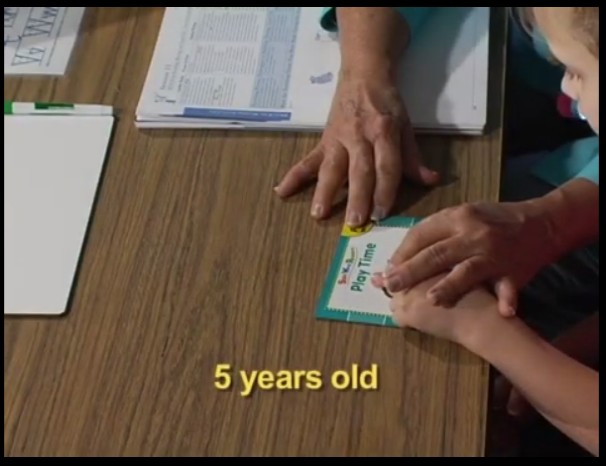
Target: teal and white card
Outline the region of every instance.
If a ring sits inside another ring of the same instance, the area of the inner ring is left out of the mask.
[[[379,223],[375,223],[359,229],[344,228],[338,246],[316,313],[318,319],[329,320],[388,327],[395,327],[389,306],[390,298],[385,291],[374,286],[371,281],[373,275],[384,271],[389,261],[412,227],[421,220],[417,218],[401,217],[393,217]]]

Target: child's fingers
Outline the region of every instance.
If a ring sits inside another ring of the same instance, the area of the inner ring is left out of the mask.
[[[530,410],[530,406],[526,400],[517,389],[512,389],[509,397],[507,409],[509,414],[513,417],[518,418],[522,418],[526,416]]]
[[[510,396],[512,390],[512,386],[508,380],[502,376],[500,376],[495,380],[494,393],[494,409],[497,411],[505,411],[508,405]]]

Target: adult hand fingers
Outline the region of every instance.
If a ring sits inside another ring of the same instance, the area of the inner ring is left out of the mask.
[[[385,277],[386,285],[387,289],[392,293],[399,292],[413,287],[421,283],[449,270],[466,259],[467,255],[460,242],[456,237],[438,242],[420,251],[419,253],[400,265],[393,265]]]
[[[447,239],[451,236],[452,228],[452,224],[442,212],[429,217],[411,229],[407,234],[405,238],[392,256],[390,262],[392,268],[395,268],[411,259],[418,254],[433,245]]]
[[[346,222],[349,226],[356,227],[362,226],[368,221],[371,211],[375,186],[375,170],[373,148],[367,141],[359,141],[349,149],[349,185],[348,202]]]
[[[347,178],[347,173],[349,162],[349,157],[346,149],[342,146],[338,145],[325,152],[322,165],[319,170],[318,180],[312,204],[312,216],[317,219],[322,219],[327,217],[331,212],[334,200],[337,194],[344,184]]]
[[[453,268],[450,273],[428,292],[427,297],[430,302],[437,306],[446,306],[451,305],[459,301],[462,297],[487,281],[489,271],[481,259],[471,257]]]
[[[324,158],[324,154],[322,147],[318,146],[306,157],[290,169],[276,188],[275,191],[280,197],[289,197],[295,194],[302,189],[308,184],[314,181],[317,177]]]
[[[373,211],[371,216],[373,221],[379,221],[387,217],[393,208],[398,192],[402,178],[403,163],[399,138],[380,138],[375,144],[375,155],[376,183],[374,195],[374,204]]]
[[[404,177],[413,183],[423,186],[436,186],[440,181],[440,175],[436,172],[431,170],[423,165],[421,153],[409,120],[402,128],[401,137],[403,167],[402,168]]]
[[[503,317],[513,317],[517,314],[518,302],[518,291],[516,286],[512,279],[506,277],[499,280],[495,286],[495,292],[499,302],[499,311]]]

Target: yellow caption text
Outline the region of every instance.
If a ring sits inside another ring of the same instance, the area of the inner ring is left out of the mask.
[[[284,391],[319,391],[327,387],[340,391],[375,391],[379,389],[379,370],[377,365],[373,365],[368,369],[362,369],[359,365],[355,365],[345,370],[339,370],[327,376],[320,371],[295,371],[285,370],[274,372],[265,370],[257,371],[238,370],[228,364],[217,365],[215,372],[215,386],[217,390],[224,391],[238,390],[241,396],[245,398],[251,397],[255,392]]]

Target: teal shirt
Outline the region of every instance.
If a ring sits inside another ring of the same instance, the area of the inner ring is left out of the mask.
[[[562,77],[562,71],[548,60],[549,50],[547,45],[542,36],[538,34],[532,38],[525,34],[515,20],[510,37],[510,69],[517,73],[517,77],[530,86],[555,96],[560,92],[560,85]],[[582,178],[587,179],[599,185],[599,137],[594,137],[564,146],[544,159],[535,170],[536,175],[555,186],[559,186],[575,178]],[[440,9],[445,7],[395,7],[405,17],[411,30],[412,40],[423,28],[425,22],[430,15],[438,13]],[[325,30],[333,31],[337,29],[337,24],[335,11],[336,7],[325,7],[320,23]]]

